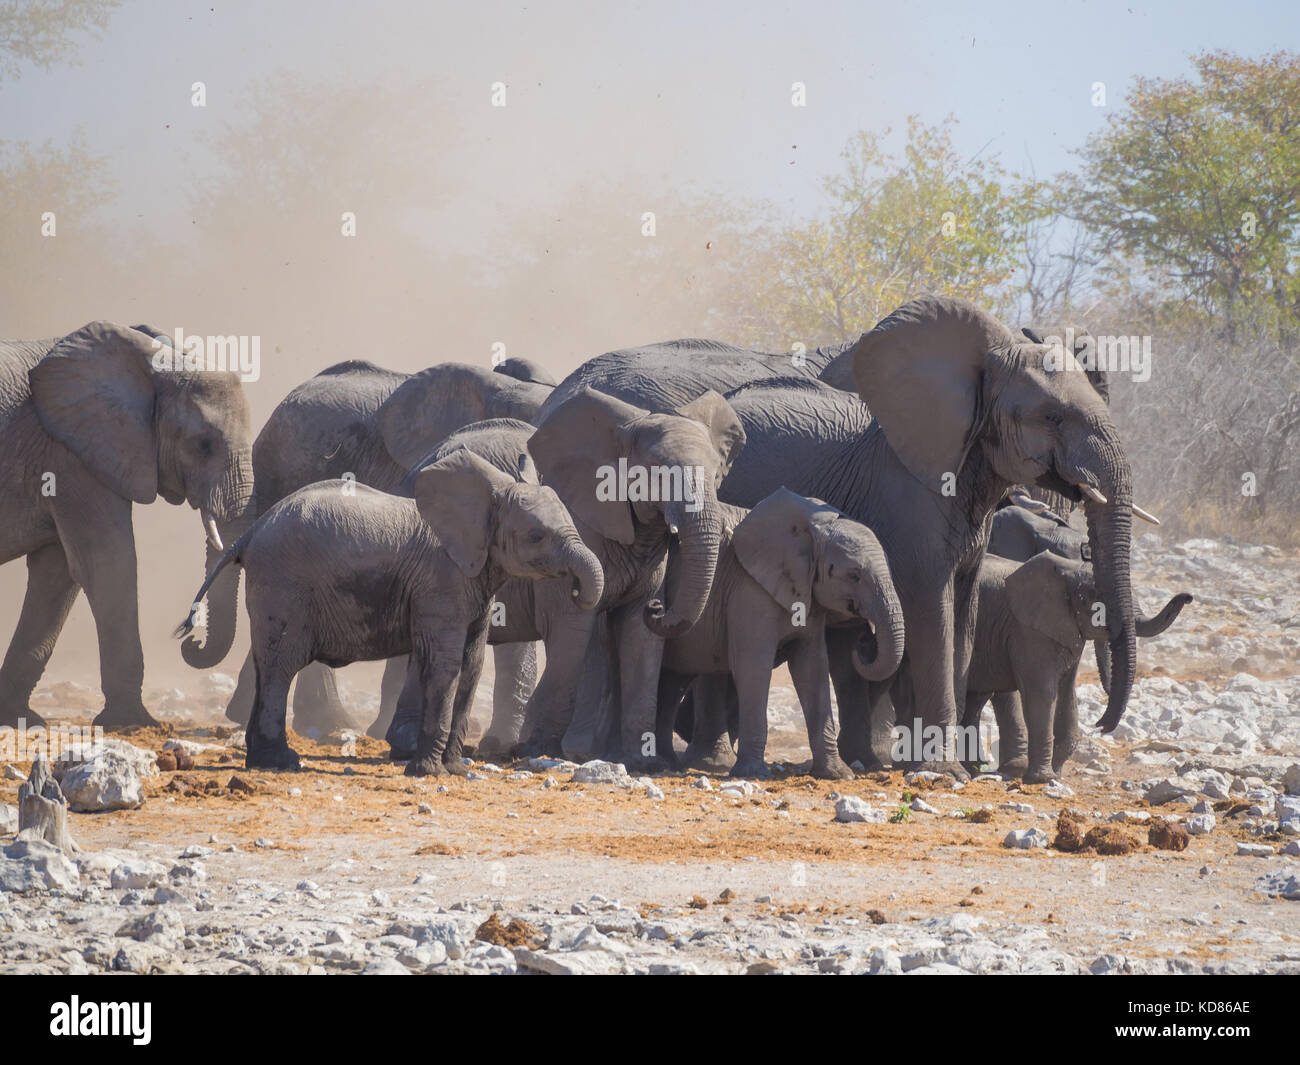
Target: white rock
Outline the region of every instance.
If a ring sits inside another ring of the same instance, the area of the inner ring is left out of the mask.
[[[23,893],[52,890],[73,891],[79,885],[80,875],[76,866],[57,848],[41,840],[22,840],[6,846],[0,859],[0,892]]]
[[[1008,833],[1001,846],[1013,849],[1025,849],[1046,848],[1049,842],[1046,833],[1036,828],[1014,830]]]
[[[628,784],[630,779],[625,766],[620,763],[613,763],[601,760],[593,760],[576,767],[572,777],[572,782],[589,784],[604,783],[622,785]]]
[[[1300,763],[1289,765],[1285,771],[1282,779],[1283,787],[1288,795],[1300,796]]]
[[[1238,842],[1236,851],[1237,855],[1242,856],[1265,857],[1271,856],[1275,853],[1273,847],[1263,844],[1242,843]]]
[[[693,782],[691,786],[696,789],[708,791],[713,791],[714,789],[712,784],[706,776],[700,776]]]
[[[874,808],[863,799],[853,796],[841,796],[836,803],[834,820],[838,822],[846,822],[885,823],[888,819],[885,812]]]
[[[0,835],[9,835],[18,832],[18,807],[6,804],[0,804]]]
[[[1187,817],[1185,824],[1188,833],[1193,836],[1210,834],[1216,826],[1216,819],[1212,813],[1203,813]]]
[[[167,871],[160,863],[141,858],[129,858],[115,865],[110,874],[110,884],[115,889],[141,889],[151,887],[162,882],[166,876]]]
[[[61,785],[71,810],[78,812],[96,812],[137,808],[145,802],[141,781],[134,762],[115,748],[108,748],[87,761],[72,766],[64,772]]]
[[[1292,867],[1276,870],[1261,878],[1256,883],[1256,890],[1273,897],[1278,897],[1289,900],[1300,900],[1300,869]]]

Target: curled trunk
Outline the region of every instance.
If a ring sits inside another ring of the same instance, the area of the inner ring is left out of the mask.
[[[675,556],[677,572],[669,572],[664,587],[674,589],[673,601],[667,605],[653,602],[645,610],[645,622],[650,631],[661,638],[670,639],[686,632],[697,622],[705,607],[711,590],[719,552],[722,525],[715,496],[711,486],[698,511],[690,511],[678,503],[664,509],[669,520],[676,524],[679,532],[679,548]]]
[[[892,582],[887,578],[876,581],[876,588],[864,614],[871,626],[855,644],[852,651],[853,665],[860,676],[869,681],[882,681],[896,673],[903,655],[905,640],[903,612]],[[881,564],[885,565],[882,551]]]
[[[560,551],[562,570],[573,577],[573,595],[578,606],[584,610],[593,609],[599,602],[603,594],[604,576],[600,562],[575,533],[565,542]]]
[[[1139,638],[1149,638],[1163,634],[1177,618],[1185,606],[1193,600],[1193,595],[1184,592],[1171,597],[1162,610],[1152,617],[1137,617],[1135,623],[1136,632]]]

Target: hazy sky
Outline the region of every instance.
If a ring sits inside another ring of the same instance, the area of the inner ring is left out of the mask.
[[[965,151],[994,150],[1010,166],[1047,174],[1072,165],[1068,149],[1079,144],[1107,113],[1090,102],[1093,82],[1105,82],[1111,105],[1118,104],[1134,75],[1167,76],[1187,71],[1186,54],[1211,47],[1254,53],[1300,44],[1300,5],[1090,2],[804,2],[459,4],[373,0],[361,4],[282,0],[204,3],[128,0],[103,40],[86,43],[79,66],[32,72],[0,88],[0,138],[65,141],[79,125],[93,148],[111,155],[124,198],[145,208],[145,225],[177,225],[184,182],[203,181],[205,140],[251,81],[288,69],[319,81],[355,85],[387,73],[401,84],[434,77],[460,126],[447,152],[482,194],[466,197],[457,209],[487,217],[499,204],[544,203],[579,181],[604,175],[651,174],[775,202],[799,212],[817,209],[817,178],[834,169],[847,138],[858,129],[900,128],[909,112],[933,122],[950,113],[959,118],[958,143]],[[506,109],[489,107],[490,85],[497,80],[509,85]],[[207,84],[208,108],[190,107],[190,85],[198,79]],[[408,119],[417,125],[431,102],[412,95]],[[808,107],[791,107],[791,83],[806,83]]]

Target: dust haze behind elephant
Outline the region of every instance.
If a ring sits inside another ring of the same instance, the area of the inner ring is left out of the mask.
[[[107,728],[154,724],[141,702],[144,663],[140,640],[136,548],[131,505],[151,503],[158,496],[173,504],[187,504],[199,511],[209,542],[209,559],[223,538],[233,541],[250,519],[253,485],[248,408],[238,375],[231,372],[158,368],[152,333],[96,321],[58,340],[0,342],[0,491],[0,563],[26,555],[29,579],[20,618],[0,671],[0,724],[41,723],[28,703],[79,590],[85,590],[96,624],[105,707],[95,723]]]
[[[345,477],[389,492],[400,492],[403,477],[437,444],[467,423],[501,417],[532,421],[551,388],[479,367],[454,363],[441,364],[413,374],[394,372],[361,359],[332,365],[292,390],[274,409],[252,445],[256,511],[260,515],[291,492],[318,481]],[[188,665],[210,670],[223,660],[233,642],[236,620],[234,591],[238,581],[238,568],[229,566],[210,594],[207,635],[202,648],[189,638],[181,649]],[[351,722],[341,704],[333,674],[322,667],[313,667],[301,677],[294,695],[295,719],[301,729],[313,725],[325,732]],[[252,656],[248,657],[226,714],[236,721],[247,721],[253,698]],[[388,713],[400,687],[401,668],[392,669],[396,682],[385,681],[384,713]]]

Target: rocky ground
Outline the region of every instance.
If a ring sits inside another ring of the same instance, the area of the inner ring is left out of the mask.
[[[788,759],[790,775],[754,783],[696,774],[633,780],[618,766],[539,762],[473,766],[469,777],[413,781],[385,761],[383,744],[349,734],[293,741],[305,758],[300,774],[244,771],[239,734],[221,724],[222,676],[146,699],[172,732],[135,732],[90,765],[61,773],[74,809],[121,808],[67,816],[80,850],[71,860],[38,843],[13,843],[0,855],[0,972],[680,972],[1298,972],[1300,961],[1300,558],[1271,548],[1216,541],[1165,543],[1152,534],[1136,545],[1135,578],[1147,611],[1180,589],[1197,596],[1173,630],[1141,648],[1142,673],[1126,720],[1113,738],[1087,734],[1061,785],[1025,786],[989,774],[966,784],[892,771],[834,784],[798,775],[806,750],[791,689],[773,687],[771,757]],[[64,682],[43,688],[34,704],[52,720],[85,720],[97,697]],[[18,787],[31,765],[15,758],[0,785],[0,834],[15,831]],[[1085,725],[1101,714],[1101,690],[1086,682],[1079,693]]]

